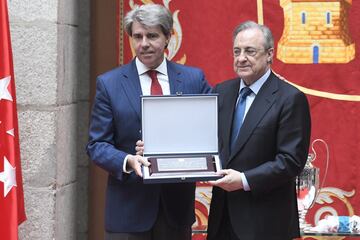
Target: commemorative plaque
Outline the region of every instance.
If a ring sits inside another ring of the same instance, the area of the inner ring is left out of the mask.
[[[218,123],[218,97],[215,93],[210,95],[187,95],[153,96],[142,96],[141,100],[142,120],[142,138],[144,142],[144,155],[152,165],[148,167],[143,166],[143,178],[145,183],[160,183],[183,182],[190,182],[212,180],[220,178],[216,173],[221,167],[220,161],[218,155],[218,139],[217,135]]]

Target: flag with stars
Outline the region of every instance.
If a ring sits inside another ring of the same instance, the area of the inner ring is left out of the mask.
[[[26,220],[24,205],[24,198],[23,193],[19,144],[18,125],[16,105],[15,89],[14,74],[13,70],[12,53],[6,0],[0,0],[0,239],[13,240],[18,240],[18,225]]]

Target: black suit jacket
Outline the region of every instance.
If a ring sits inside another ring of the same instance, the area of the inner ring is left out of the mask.
[[[235,233],[240,239],[251,240],[275,239],[279,240],[291,239],[299,236],[299,228],[297,204],[295,185],[295,178],[302,170],[306,162],[310,138],[311,124],[308,102],[305,95],[293,86],[281,80],[272,73],[269,77],[256,96],[244,120],[235,148],[231,154],[229,150],[231,130],[233,115],[240,84],[240,79],[235,79],[224,82],[215,87],[214,91],[219,94],[219,150],[223,168],[236,170],[244,173],[252,191],[239,190],[231,192],[227,192],[217,187],[213,187],[213,192],[209,220],[208,239],[213,239],[220,226],[225,202],[227,201],[230,221]]]

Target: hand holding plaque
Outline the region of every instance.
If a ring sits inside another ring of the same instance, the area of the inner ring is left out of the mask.
[[[142,152],[151,164],[149,167],[143,166],[144,183],[170,182],[179,182],[184,181],[189,182],[211,180],[221,177],[215,173],[221,168],[218,153],[217,124],[217,95],[183,95],[181,96],[150,96],[142,97],[142,129],[143,149],[140,141],[136,148],[137,154]]]

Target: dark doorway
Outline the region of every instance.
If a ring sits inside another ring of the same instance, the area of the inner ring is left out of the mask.
[[[119,44],[120,34],[122,34],[119,29],[123,4],[123,0],[91,0],[91,23],[90,27],[91,35],[91,51],[90,74],[90,99],[92,103],[95,91],[96,76],[109,70],[119,65],[121,51],[123,50]],[[107,173],[95,165],[91,164],[90,166],[89,181],[89,235],[89,240],[104,240],[104,207]]]

